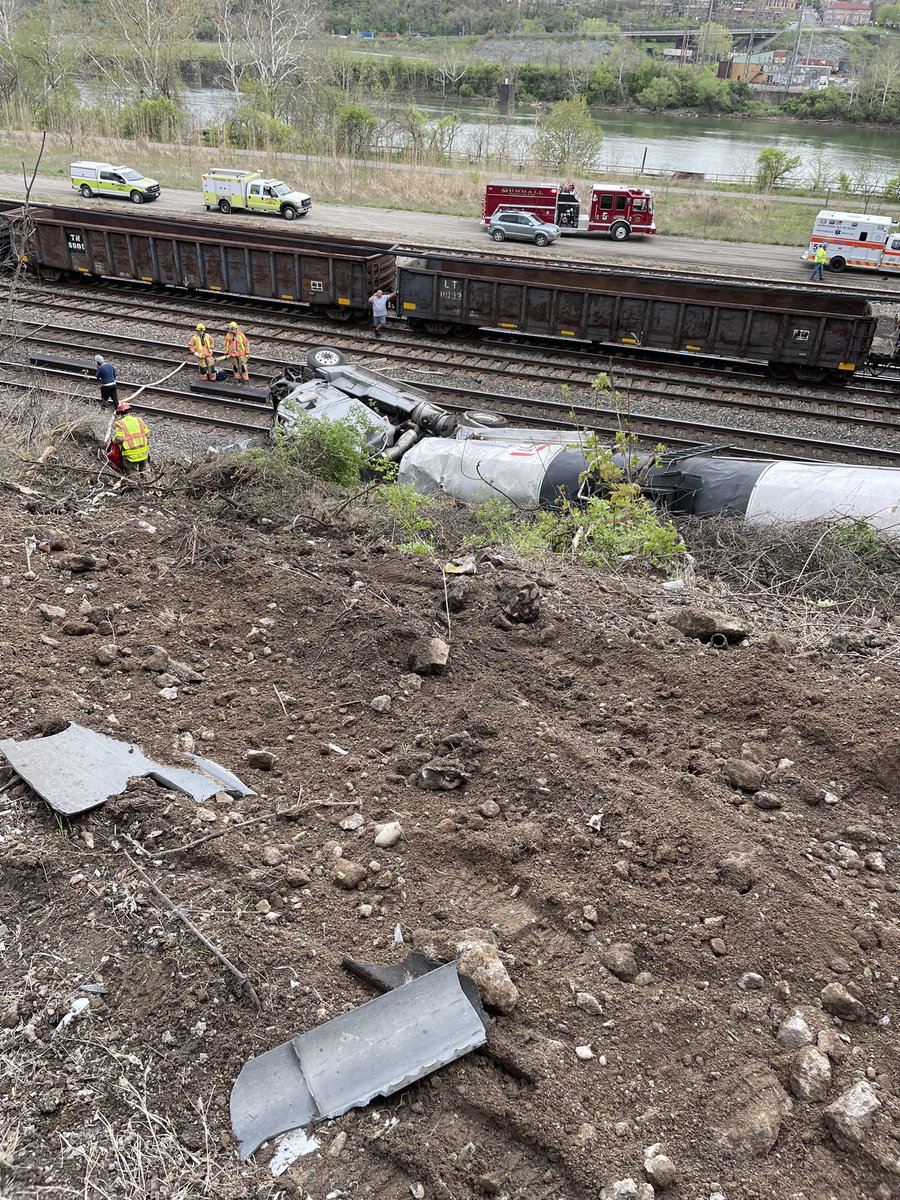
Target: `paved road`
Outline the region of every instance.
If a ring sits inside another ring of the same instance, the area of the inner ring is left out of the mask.
[[[73,191],[67,179],[40,178],[32,199],[95,209],[107,208],[112,212],[138,212],[145,215],[203,219],[232,225],[238,220],[271,227],[281,233],[315,231],[374,238],[409,245],[459,246],[489,251],[493,246],[479,222],[473,218],[356,206],[315,203],[309,216],[291,225],[276,217],[207,213],[196,191],[166,189],[158,200],[138,210],[124,200],[84,200]],[[549,263],[554,257],[579,258],[608,265],[686,268],[720,274],[729,279],[755,277],[802,281],[809,277],[809,269],[800,259],[801,248],[658,236],[615,243],[603,237],[568,236],[545,251]],[[891,284],[882,277],[850,273],[840,276],[828,275],[829,286],[872,286],[882,290]],[[0,196],[22,198],[21,178],[0,174]],[[504,252],[519,250],[510,243],[504,243]],[[534,253],[533,246],[521,247],[524,253]],[[896,284],[900,297],[900,281],[890,281]]]

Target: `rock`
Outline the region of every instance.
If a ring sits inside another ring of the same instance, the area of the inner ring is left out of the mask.
[[[364,817],[359,813],[355,813],[343,819],[339,822],[339,826],[343,831],[353,832],[363,827],[365,823]]]
[[[178,693],[178,689],[175,687],[163,687],[158,694],[161,699],[168,701],[177,699]]]
[[[141,659],[140,666],[145,670],[151,672],[161,672],[167,670],[170,660],[167,652],[160,647],[150,647],[147,652]]]
[[[826,1099],[831,1082],[831,1065],[827,1056],[814,1046],[807,1045],[796,1052],[791,1068],[790,1077],[790,1088],[794,1095],[801,1099],[809,1101],[820,1101]]]
[[[374,697],[369,704],[370,709],[379,714],[384,713],[390,710],[392,701],[390,695],[385,694],[381,694]]]
[[[338,857],[331,865],[331,878],[334,883],[345,890],[353,890],[364,881],[368,874],[367,866]]]
[[[78,637],[91,635],[96,632],[94,626],[85,620],[70,619],[64,622],[61,627],[61,632],[67,636]]]
[[[59,648],[60,644],[59,640],[48,636],[49,635],[42,634],[40,638],[41,643],[54,649]]]
[[[753,1156],[760,1156],[768,1153],[774,1146],[778,1138],[784,1117],[792,1111],[793,1103],[773,1072],[761,1062],[751,1061],[732,1074],[722,1079],[713,1098],[711,1112],[712,1123],[724,1146],[733,1152]]]
[[[843,1040],[838,1030],[832,1027],[821,1030],[817,1033],[816,1046],[834,1062],[843,1062],[850,1050],[848,1042]]]
[[[825,985],[820,994],[821,1003],[826,1012],[846,1020],[855,1020],[863,1018],[866,1013],[865,1006],[849,992],[843,984],[836,982]]]
[[[461,612],[466,606],[474,582],[471,578],[464,576],[455,576],[446,581],[446,592],[438,607],[439,612],[443,612],[444,602],[451,613]]]
[[[632,982],[637,975],[638,970],[633,947],[630,943],[615,943],[601,950],[601,961],[613,975],[626,982]]]
[[[267,845],[263,847],[260,858],[265,865],[273,867],[280,865],[283,861],[283,854],[275,845]]]
[[[734,758],[724,763],[723,772],[726,780],[732,787],[749,792],[757,792],[762,786],[766,777],[766,771],[760,764],[744,758]]]
[[[276,766],[276,757],[271,751],[257,750],[250,750],[245,753],[245,760],[250,767],[262,771],[269,772]]]
[[[442,674],[446,667],[449,658],[450,648],[449,644],[442,639],[437,637],[417,639],[410,651],[407,662],[408,668],[419,675]]]
[[[785,655],[793,653],[796,648],[796,643],[794,639],[788,635],[783,633],[773,631],[765,635],[761,640],[761,644],[774,653]]]
[[[780,809],[783,805],[783,801],[776,793],[765,790],[759,790],[752,797],[752,802],[754,806],[762,810],[775,810]]]
[[[657,1154],[645,1160],[644,1169],[648,1179],[654,1188],[662,1190],[673,1185],[678,1177],[674,1162],[668,1156]]]
[[[45,621],[61,620],[65,619],[68,611],[64,608],[59,606],[47,604],[40,604],[38,609]]]
[[[742,975],[737,982],[738,988],[745,991],[754,990],[760,990],[764,985],[764,977],[758,973],[750,971]]]
[[[599,1016],[603,1014],[603,1009],[599,1001],[592,993],[582,992],[577,992],[575,998],[575,1003],[578,1008],[590,1015]]]
[[[403,829],[400,821],[394,821],[375,825],[376,833],[374,840],[374,844],[380,848],[387,848],[392,846],[398,842],[403,834]]]
[[[723,939],[717,937],[710,940],[710,948],[716,956],[723,956],[727,954],[727,946]]]
[[[654,1200],[655,1193],[652,1185],[648,1183],[638,1183],[632,1178],[627,1178],[616,1182],[601,1190],[599,1200]]]
[[[510,978],[497,949],[492,943],[479,940],[465,940],[456,945],[456,959],[458,970],[470,976],[476,983],[484,1003],[505,1013],[511,1012],[518,1002],[518,991]]]
[[[708,642],[714,634],[723,634],[730,643],[738,643],[749,635],[750,629],[747,623],[717,611],[705,610],[695,606],[686,606],[666,615],[666,623],[677,629],[686,637]]]
[[[106,644],[98,647],[95,652],[95,659],[98,664],[104,666],[110,666],[115,660],[118,653],[117,647],[113,644]]]
[[[885,873],[886,867],[885,859],[883,853],[879,852],[870,852],[865,855],[864,860],[865,869],[873,873],[881,874]]]
[[[593,905],[587,904],[582,907],[582,915],[585,921],[591,924],[596,924],[599,919],[599,914],[597,908]]]
[[[411,1184],[409,1190],[414,1200],[425,1200],[426,1193],[423,1184],[416,1182]]]
[[[798,1050],[813,1044],[816,1039],[808,1023],[800,1013],[794,1011],[780,1025],[776,1035],[777,1042],[786,1050]]]
[[[57,569],[74,573],[82,573],[97,568],[97,560],[94,556],[87,554],[82,555],[70,552],[61,554],[53,560]]]
[[[487,819],[493,819],[500,815],[500,806],[494,800],[487,800],[478,806],[479,813]]]
[[[198,672],[188,664],[180,661],[170,659],[167,664],[167,670],[176,676],[183,682],[192,683],[204,682],[204,676]]]
[[[466,781],[468,777],[457,759],[448,756],[435,758],[420,768],[416,781],[419,786],[427,790],[453,790],[462,786]]]
[[[585,1061],[593,1059],[594,1055],[593,1051],[589,1045],[580,1045],[575,1048],[576,1055],[580,1060]]]
[[[507,619],[515,623],[532,623],[540,617],[541,605],[541,590],[535,582],[529,581],[522,585],[508,602],[503,606],[503,612]]]
[[[348,1135],[345,1131],[340,1131],[334,1138],[327,1150],[327,1154],[332,1157],[338,1157],[343,1151],[347,1143]]]
[[[859,1145],[866,1131],[871,1127],[876,1113],[882,1106],[869,1081],[861,1080],[848,1089],[833,1103],[824,1110],[824,1121],[835,1141],[845,1149],[853,1149]]]
[[[717,875],[722,883],[732,887],[742,893],[749,891],[755,881],[757,874],[754,851],[731,852],[717,861],[716,866]]]
[[[155,682],[158,687],[165,688],[177,687],[179,683],[178,677],[168,672],[164,672],[157,675]]]

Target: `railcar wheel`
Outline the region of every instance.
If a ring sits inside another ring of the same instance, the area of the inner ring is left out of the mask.
[[[812,383],[822,382],[826,377],[828,373],[826,369],[807,366],[795,366],[793,369],[795,377],[801,382]]]
[[[319,368],[340,366],[346,364],[346,356],[339,350],[332,347],[321,347],[309,351],[306,358],[307,365],[315,371]]]
[[[223,198],[224,199],[220,199],[217,206],[220,212],[227,215],[232,211],[232,207],[229,201]]]
[[[839,273],[846,269],[846,260],[841,256],[839,255],[834,257],[827,263],[830,270]]]
[[[331,320],[337,322],[346,322],[350,320],[353,315],[353,310],[348,306],[329,306],[326,310],[326,316]]]
[[[450,322],[430,321],[425,321],[424,326],[427,332],[437,335],[445,335],[451,332],[452,326]]]
[[[501,242],[505,240],[505,232],[499,228],[492,231],[491,234],[492,239],[497,242]]]
[[[93,198],[94,193],[90,186],[86,184],[82,184],[80,188],[80,193],[85,199],[89,199]]]
[[[768,365],[769,374],[775,379],[784,380],[791,378],[792,374],[792,369],[790,365],[777,362],[770,362]]]
[[[631,230],[627,223],[619,221],[613,224],[610,229],[610,235],[613,240],[620,241],[626,240],[630,236]]]
[[[142,193],[134,189],[130,194],[130,198],[133,203],[137,205],[141,204],[145,201]]]
[[[39,278],[43,281],[49,283],[57,283],[62,279],[64,272],[60,269],[56,269],[39,267],[38,272]]]

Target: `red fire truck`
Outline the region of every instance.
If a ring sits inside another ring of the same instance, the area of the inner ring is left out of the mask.
[[[483,221],[487,225],[496,210],[528,212],[542,220],[559,226],[563,234],[578,233],[604,233],[616,240],[624,240],[631,236],[657,233],[653,215],[653,197],[649,190],[613,184],[592,184],[586,224],[581,214],[581,197],[572,184],[564,185],[541,183],[497,181],[487,185],[483,206]]]

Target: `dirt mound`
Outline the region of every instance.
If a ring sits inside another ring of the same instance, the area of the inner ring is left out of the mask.
[[[4,642],[2,736],[22,738],[71,720],[133,741],[165,763],[191,747],[242,775],[258,795],[198,804],[143,780],[86,817],[62,822],[16,780],[0,785],[0,1075],[0,1180],[4,1196],[306,1197],[503,1196],[545,1200],[644,1194],[646,1148],[659,1195],[686,1198],[886,1198],[898,1195],[898,1013],[897,628],[792,608],[775,592],[739,602],[720,581],[665,591],[659,579],[616,578],[557,562],[535,566],[488,554],[449,617],[440,568],[344,525],[323,500],[313,521],[261,519],[242,510],[237,479],[204,482],[228,498],[226,519],[215,523],[196,496],[122,497],[49,517],[23,515],[20,496],[0,495],[0,638]],[[397,924],[406,940],[445,957],[462,945],[490,941],[510,976],[487,1056],[477,1052],[393,1097],[316,1130],[321,1147],[272,1180],[266,1150],[240,1165],[230,1130],[227,1099],[242,1062],[373,995],[340,967],[343,955],[393,963]],[[675,630],[668,618],[686,606],[733,614],[749,635],[721,650]],[[228,972],[151,892],[129,855],[253,984],[261,1009],[234,991]],[[416,673],[409,656],[431,636],[450,641],[447,667]],[[538,620],[510,620],[507,598],[534,581],[541,597]],[[397,821],[403,831],[391,845],[376,845],[377,827]],[[28,577],[22,539],[37,539]],[[83,1011],[56,1029],[77,999]]]

